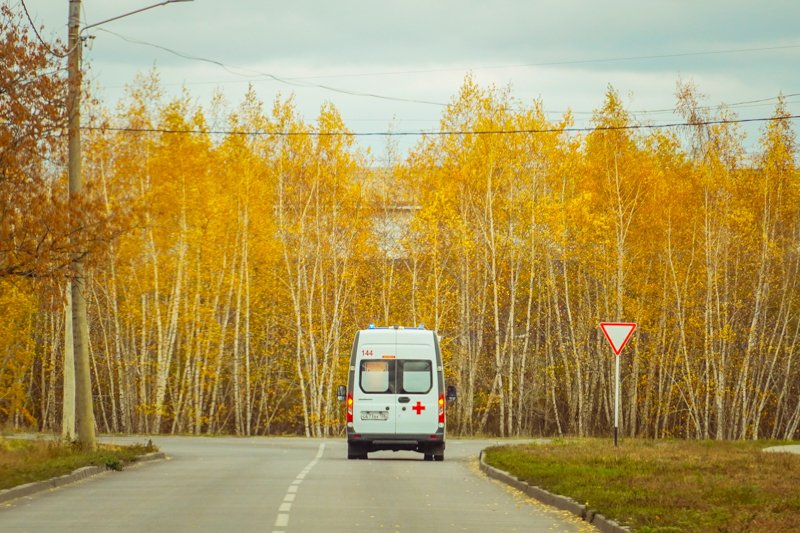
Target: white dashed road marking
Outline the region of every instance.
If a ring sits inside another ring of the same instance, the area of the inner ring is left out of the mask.
[[[289,515],[290,514],[286,514],[282,513],[278,515],[275,523],[275,527],[284,527],[288,525]]]
[[[304,479],[322,456],[326,445],[323,442],[319,447],[318,451],[314,459],[305,467],[288,488],[283,501],[279,507],[274,527],[279,528],[284,528],[288,526],[292,504],[294,501],[300,485]],[[283,533],[283,531],[273,530],[273,533]]]

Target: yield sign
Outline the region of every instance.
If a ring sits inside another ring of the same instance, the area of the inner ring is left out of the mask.
[[[636,323],[623,323],[601,322],[600,326],[605,336],[612,348],[616,356],[618,356],[630,338],[637,325]]]

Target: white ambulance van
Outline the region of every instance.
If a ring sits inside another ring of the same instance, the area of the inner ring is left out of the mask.
[[[435,332],[422,327],[414,328],[393,327],[379,328],[370,325],[369,329],[358,331],[353,344],[350,361],[348,385],[338,387],[338,398],[346,403],[348,459],[366,459],[369,452],[381,450],[410,450],[422,453],[425,460],[444,461],[445,439],[445,404],[456,400],[455,388],[449,386],[445,394],[442,361],[438,338]]]

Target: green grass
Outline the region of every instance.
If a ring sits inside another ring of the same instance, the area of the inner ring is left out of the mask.
[[[559,439],[550,443],[490,448],[485,456],[488,463],[534,485],[558,494],[565,495],[637,531],[650,533],[715,531],[760,532],[798,531],[800,508],[800,455],[761,452],[766,446],[786,443],[624,440],[617,449],[610,440],[590,439]]]
[[[103,465],[112,469],[122,469],[126,463],[133,462],[136,457],[157,450],[150,445],[117,446],[113,445],[99,445],[97,452],[83,452],[74,445],[55,440],[37,440],[7,439],[0,437],[0,490],[35,481],[43,480],[69,473],[80,467],[95,465]]]

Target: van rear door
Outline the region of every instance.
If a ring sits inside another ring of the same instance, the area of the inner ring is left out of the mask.
[[[438,428],[438,406],[439,394],[435,350],[433,344],[397,344],[396,382],[397,388],[395,411],[397,417],[396,430],[397,434],[435,434]]]
[[[360,346],[355,369],[353,393],[353,428],[355,432],[369,434],[394,434],[396,430],[395,406],[396,370],[394,349],[396,345],[392,344],[364,344]]]

